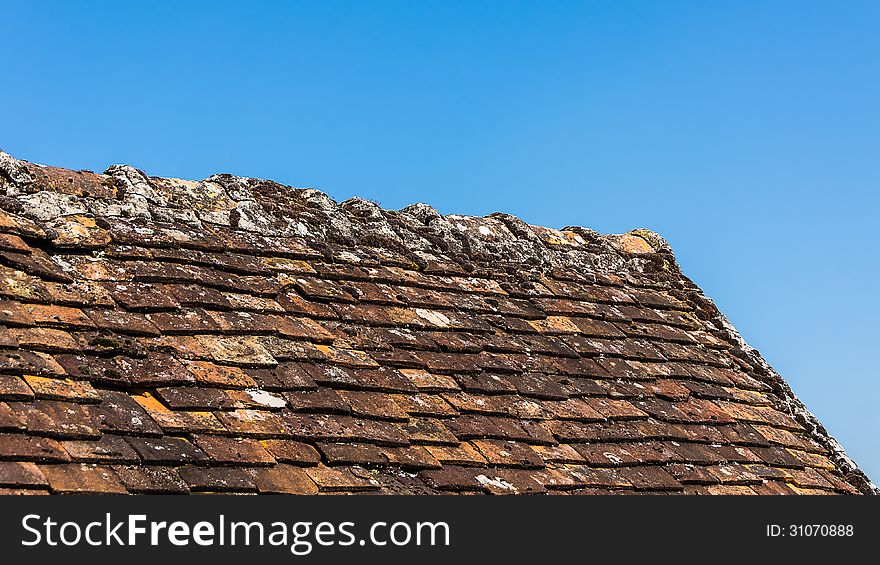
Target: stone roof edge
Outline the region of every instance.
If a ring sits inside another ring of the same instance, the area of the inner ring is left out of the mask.
[[[681,274],[680,293],[679,297],[694,306],[699,317],[709,320],[717,329],[720,336],[733,345],[731,353],[752,368],[751,375],[769,386],[781,402],[775,407],[787,413],[804,427],[817,442],[829,450],[831,459],[838,469],[850,484],[864,494],[873,495],[880,495],[880,490],[845,451],[842,445],[834,438],[796,395],[788,383],[762,356],[759,351],[748,344],[736,328],[720,310],[712,299],[704,295],[701,289],[691,282],[685,275]]]
[[[588,228],[572,226],[560,230],[531,225],[510,214],[496,213],[483,217],[441,214],[427,204],[413,204],[398,211],[386,210],[371,201],[354,197],[339,204],[320,190],[295,188],[260,179],[219,174],[197,182],[154,177],[128,165],[110,165],[103,176],[120,188],[121,195],[110,207],[100,199],[79,198],[52,192],[22,193],[23,189],[34,182],[29,167],[45,167],[14,158],[0,149],[0,208],[8,208],[10,199],[16,201],[22,215],[43,225],[65,214],[65,206],[75,205],[89,213],[107,213],[134,218],[217,224],[260,235],[295,236],[369,248],[383,247],[406,255],[421,265],[432,257],[453,261],[469,272],[477,265],[542,272],[557,268],[573,269],[587,275],[595,271],[613,274],[635,283],[673,288],[734,345],[734,353],[753,368],[755,375],[770,386],[781,400],[783,409],[809,430],[814,438],[831,452],[833,461],[851,484],[865,494],[880,494],[879,490],[794,393],[784,379],[751,347],[711,300],[683,274],[668,243],[657,232],[637,228],[624,234],[601,234]],[[197,203],[205,190],[220,190],[235,206],[225,210],[200,210],[189,215],[186,209],[175,210],[162,194],[162,185],[169,183],[191,192],[190,199]],[[287,221],[273,204],[275,199],[285,204],[291,199],[305,211],[306,221]],[[31,210],[21,204],[31,204]]]
[[[19,214],[46,226],[62,216],[85,213],[106,217],[114,216],[165,222],[181,222],[197,229],[205,223],[222,225],[260,236],[301,236],[308,240],[364,248],[384,248],[406,255],[421,267],[433,258],[451,261],[470,271],[479,266],[514,272],[524,266],[535,272],[546,272],[554,268],[570,268],[582,273],[599,272],[614,274],[638,283],[669,285],[678,269],[671,248],[659,234],[643,228],[620,234],[602,234],[585,227],[567,227],[561,230],[528,224],[516,216],[499,212],[485,216],[443,215],[427,204],[417,203],[396,211],[383,209],[374,202],[356,197],[338,203],[320,190],[295,188],[265,180],[218,173],[200,181],[153,177],[129,165],[111,165],[100,177],[113,184],[116,197],[78,197],[54,191],[28,191],[37,168],[51,168],[17,159],[0,150],[0,202],[0,208],[16,207]],[[227,202],[226,209],[191,211],[168,199],[169,185],[184,193],[178,195],[201,206],[208,192],[213,198],[219,192]],[[287,214],[289,206],[306,213]]]

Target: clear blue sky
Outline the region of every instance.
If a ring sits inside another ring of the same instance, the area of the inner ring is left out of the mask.
[[[610,233],[648,226],[668,238],[684,268],[789,382],[809,407],[874,479],[880,479],[878,355],[880,214],[880,2],[805,2],[365,2],[28,2],[2,0],[0,138],[2,149],[30,161],[102,171],[109,163],[131,163],[156,175],[200,178],[222,171],[320,188],[339,200],[359,194],[392,209],[423,200],[446,212],[485,214],[500,210],[549,226],[582,225]]]

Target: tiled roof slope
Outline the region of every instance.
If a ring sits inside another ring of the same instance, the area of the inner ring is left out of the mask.
[[[359,198],[337,204],[320,191],[291,188],[267,181],[218,174],[200,182],[153,178],[129,166],[111,166],[103,175],[36,165],[0,153],[0,270],[0,489],[6,493],[366,492],[389,493],[869,493],[872,485],[783,382],[679,269],[663,238],[645,230],[612,237],[578,227],[561,231],[533,226],[503,213],[485,217],[443,216],[424,204],[390,212]]]

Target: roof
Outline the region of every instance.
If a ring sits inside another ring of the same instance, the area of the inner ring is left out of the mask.
[[[872,484],[755,350],[749,347],[708,298],[681,272],[666,241],[646,229],[613,236],[575,227],[559,230],[529,225],[512,215],[444,216],[423,203],[392,212],[360,198],[337,203],[321,192],[224,174],[197,181],[150,177],[133,167],[113,165],[103,174],[36,165],[0,154],[0,270],[0,491],[7,493],[364,492],[389,493],[580,493],[811,494],[872,492]]]

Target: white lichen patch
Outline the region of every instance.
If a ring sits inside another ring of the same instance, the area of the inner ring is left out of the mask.
[[[258,389],[249,389],[245,391],[254,402],[266,407],[277,408],[283,408],[286,404],[285,400],[269,392]]]
[[[414,310],[418,316],[433,325],[445,328],[449,327],[450,319],[442,313],[435,311],[418,308]]]
[[[499,477],[490,478],[482,473],[475,478],[483,486],[491,486],[500,489],[507,490],[513,492],[517,492],[518,490],[515,486]]]

